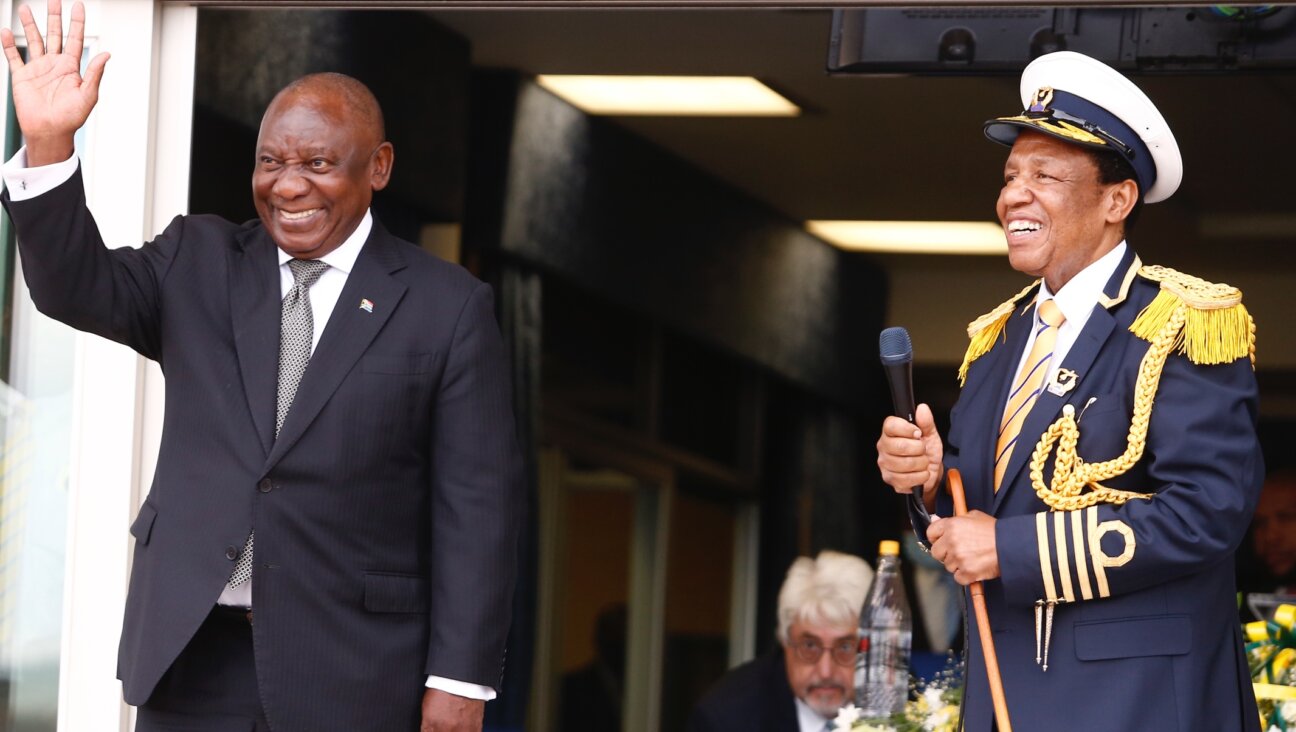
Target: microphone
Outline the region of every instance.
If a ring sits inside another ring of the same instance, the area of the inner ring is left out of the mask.
[[[911,339],[906,329],[901,326],[883,329],[879,337],[879,356],[891,390],[894,414],[914,423],[916,410],[912,378],[912,367],[913,353]],[[908,498],[912,523],[920,544],[927,546],[926,531],[930,523],[930,516],[923,497],[924,487],[920,485],[914,487]]]
[[[912,381],[912,368],[913,352],[910,336],[904,327],[892,327],[883,330],[879,337],[879,350],[881,363],[886,373],[891,392],[895,414],[906,419],[912,424],[915,420],[915,402]]]

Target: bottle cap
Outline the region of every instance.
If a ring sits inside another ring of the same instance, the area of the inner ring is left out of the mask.
[[[899,542],[894,540],[885,540],[880,542],[879,547],[879,556],[899,556],[900,547]]]

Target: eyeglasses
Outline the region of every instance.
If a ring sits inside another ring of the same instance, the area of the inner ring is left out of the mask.
[[[809,664],[817,663],[825,651],[829,650],[832,659],[838,666],[852,666],[855,662],[857,654],[858,643],[856,639],[841,640],[836,642],[828,649],[816,639],[808,637],[792,642],[791,647],[795,656],[799,661]]]

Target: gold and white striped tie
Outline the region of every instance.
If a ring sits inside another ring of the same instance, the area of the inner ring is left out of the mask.
[[[996,448],[994,487],[998,491],[1024,421],[1035,403],[1049,372],[1058,331],[1065,318],[1054,301],[1050,299],[1039,304],[1037,308],[1039,322],[1031,351],[1022,367],[1022,371],[1008,399],[1003,415]]]

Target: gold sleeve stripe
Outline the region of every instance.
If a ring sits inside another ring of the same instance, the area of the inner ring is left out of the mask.
[[[1103,563],[1101,559],[1103,555],[1101,545],[1101,536],[1098,532],[1098,510],[1096,506],[1086,509],[1086,513],[1090,551],[1093,562],[1094,574],[1100,598],[1106,598],[1110,596],[1110,591]]]
[[[1121,520],[1113,520],[1097,523],[1098,507],[1087,508],[1088,518],[1088,535],[1090,554],[1101,598],[1109,597],[1110,593],[1105,570],[1124,566],[1133,558],[1136,550],[1136,538],[1132,529]],[[1123,549],[1120,555],[1113,557],[1105,554],[1101,545],[1102,536],[1113,531],[1121,535],[1123,542]]]
[[[1082,517],[1080,511],[1070,511],[1073,544],[1076,562],[1076,569],[1081,595],[1084,600],[1092,600],[1093,596],[1087,565],[1087,553],[1085,545]]]
[[[1047,512],[1036,513],[1036,521],[1038,552],[1042,576],[1047,601],[1053,602],[1057,601],[1057,596],[1052,567],[1052,563],[1048,539],[1047,518]]]
[[[1065,513],[1057,511],[1054,515],[1054,535],[1058,559],[1058,568],[1063,597],[1068,602],[1075,602],[1072,584],[1069,558],[1068,553],[1065,524]]]

